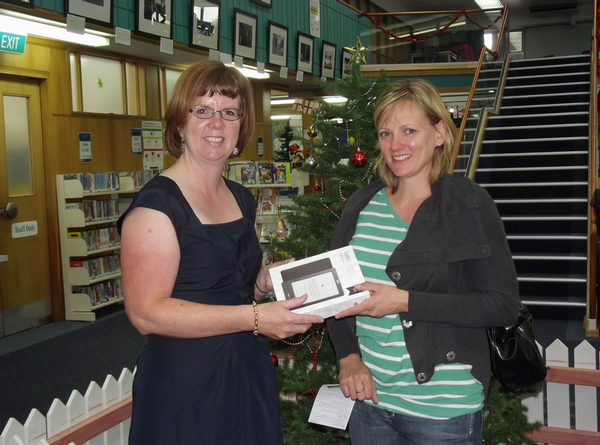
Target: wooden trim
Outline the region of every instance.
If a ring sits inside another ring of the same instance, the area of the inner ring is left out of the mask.
[[[545,381],[553,383],[563,383],[596,387],[600,387],[600,371],[598,370],[561,367],[549,366],[547,368],[548,372]]]
[[[551,443],[557,445],[598,445],[600,442],[600,433],[596,432],[591,432],[579,430],[575,430],[553,427],[541,427],[540,429],[528,434],[528,437],[537,442],[542,443]]]
[[[101,434],[118,424],[131,417],[132,409],[132,397],[130,397],[92,416],[56,435],[47,440],[49,445],[67,445],[72,442],[78,445],[80,445]]]

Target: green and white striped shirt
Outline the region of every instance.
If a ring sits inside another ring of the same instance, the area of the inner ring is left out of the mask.
[[[435,367],[435,374],[429,382],[419,385],[416,381],[411,360],[405,344],[402,325],[398,314],[376,318],[359,315],[356,320],[359,343],[364,363],[370,371],[375,381],[379,403],[377,407],[412,416],[437,419],[452,418],[477,411],[482,408],[484,400],[483,387],[480,382],[473,378],[470,365],[460,364],[441,364]],[[353,238],[350,244],[354,250],[366,281],[395,286],[386,274],[385,269],[390,256],[395,249],[405,238],[409,225],[400,219],[391,206],[384,189],[375,195],[367,206],[361,211]]]

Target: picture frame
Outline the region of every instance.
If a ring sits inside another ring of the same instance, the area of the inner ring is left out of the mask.
[[[321,64],[321,76],[330,79],[334,79],[335,75],[336,55],[337,49],[337,45],[333,43],[325,41],[322,41]]]
[[[0,0],[0,3],[4,3],[19,6],[25,8],[34,9],[34,0]]]
[[[172,0],[136,0],[136,34],[147,37],[157,39],[163,38],[172,39]]]
[[[214,49],[219,50],[221,14],[220,8],[221,4],[221,0],[192,0],[190,18],[191,16],[190,33],[190,46],[196,48],[206,50]]]
[[[239,56],[252,61],[256,61],[257,41],[257,17],[256,15],[234,7],[234,56]]]
[[[297,46],[297,71],[302,71],[308,74],[313,74],[314,44],[314,37],[305,33],[298,31]]]
[[[85,19],[86,23],[92,23],[104,27],[113,28],[113,19],[114,13],[113,0],[97,0],[93,2],[84,0],[65,0],[65,16],[70,14],[86,18]],[[33,5],[33,0],[30,1]]]
[[[268,8],[272,8],[272,0],[252,0],[252,2]]]
[[[287,67],[288,47],[288,36],[289,32],[288,27],[269,20],[268,25],[268,64],[283,67]]]
[[[342,52],[341,63],[340,68],[341,66],[341,71],[342,77],[345,77],[351,75],[351,69],[350,60],[352,56],[351,52],[347,50],[344,49]]]

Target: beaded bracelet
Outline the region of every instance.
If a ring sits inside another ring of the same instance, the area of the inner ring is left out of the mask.
[[[269,292],[264,290],[260,287],[260,286],[258,282],[258,277],[255,282],[255,285],[258,291],[263,294],[267,294]]]
[[[256,338],[258,335],[258,306],[256,302],[257,301],[252,301],[253,308],[254,312],[254,320],[255,324],[253,334]]]

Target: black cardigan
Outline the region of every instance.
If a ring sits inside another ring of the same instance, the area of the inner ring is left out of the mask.
[[[472,375],[482,383],[487,394],[490,376],[490,357],[485,327],[512,325],[517,318],[519,304],[517,277],[501,219],[494,203],[485,190],[466,178],[455,178],[447,174],[431,186],[432,195],[421,204],[415,215],[404,240],[390,256],[385,272],[398,288],[409,291],[408,312],[400,313],[407,348],[414,366],[416,381],[421,384],[430,380],[437,364],[459,363],[472,365]],[[330,245],[332,249],[348,245],[354,233],[359,213],[384,185],[380,180],[364,187],[351,196],[337,225]],[[328,328],[339,360],[353,353],[360,353],[355,330],[355,317],[337,320],[332,318],[328,320]]]

